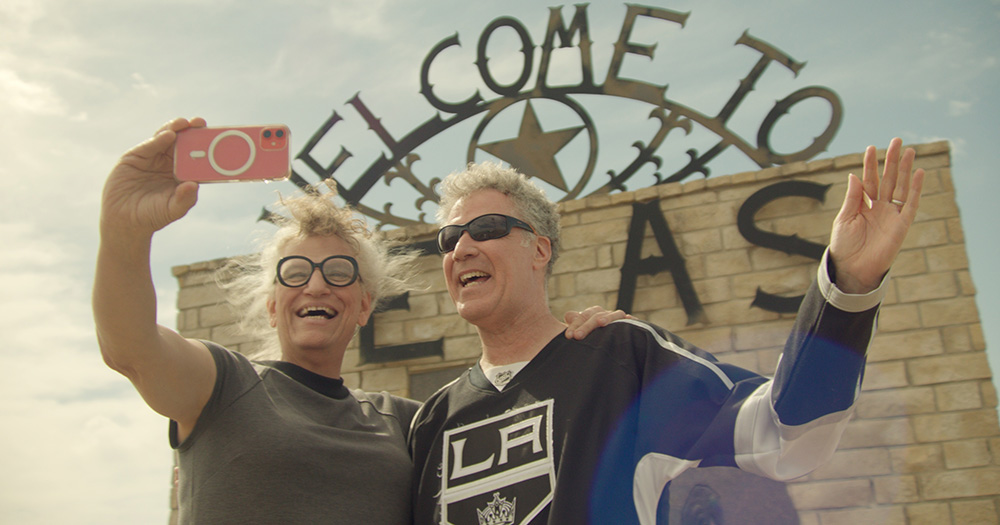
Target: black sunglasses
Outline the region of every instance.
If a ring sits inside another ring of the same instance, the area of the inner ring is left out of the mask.
[[[356,281],[359,275],[358,264],[353,257],[341,255],[330,256],[317,264],[307,257],[295,255],[285,257],[279,260],[276,272],[277,280],[286,287],[301,287],[308,283],[315,269],[319,269],[324,280],[332,286],[339,287],[348,286]]]
[[[437,237],[438,250],[442,253],[447,253],[454,250],[463,232],[468,231],[471,238],[476,241],[483,241],[500,238],[508,235],[513,227],[518,227],[536,234],[534,229],[527,223],[516,218],[500,214],[487,214],[475,218],[463,225],[450,225],[440,228]]]

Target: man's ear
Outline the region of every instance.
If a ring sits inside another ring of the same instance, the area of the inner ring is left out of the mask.
[[[362,291],[362,295],[361,308],[359,313],[358,324],[360,326],[365,326],[372,315],[373,304],[372,306],[372,295],[366,291]]]
[[[547,237],[536,235],[535,252],[533,259],[533,268],[538,269],[545,269],[552,257],[552,253],[551,240]]]

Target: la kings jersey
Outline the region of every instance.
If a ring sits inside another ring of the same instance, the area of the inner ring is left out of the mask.
[[[432,396],[414,419],[409,440],[414,463],[415,524],[497,525],[504,524],[655,524],[657,504],[665,485],[691,467],[731,466],[782,481],[806,474],[832,455],[860,389],[865,353],[873,332],[879,296],[869,308],[858,312],[859,303],[841,300],[836,307],[828,301],[832,289],[827,278],[808,291],[773,380],[725,363],[658,327],[627,319],[591,333],[584,341],[572,341],[559,334],[498,393],[477,365]]]

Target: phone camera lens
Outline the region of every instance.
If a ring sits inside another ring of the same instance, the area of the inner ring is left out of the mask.
[[[278,138],[282,138],[284,135],[284,131],[282,130],[276,130],[275,135]]]
[[[263,136],[266,138],[270,138],[271,136],[271,132],[270,130],[266,130],[263,132]]]

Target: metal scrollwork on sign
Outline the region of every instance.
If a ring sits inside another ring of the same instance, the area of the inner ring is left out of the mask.
[[[431,83],[431,69],[435,62],[461,45],[458,33],[443,39],[430,50],[420,69],[420,92],[435,114],[401,137],[392,134],[357,93],[347,103],[379,141],[383,151],[356,177],[340,177],[354,155],[344,146],[332,159],[321,161],[316,147],[345,118],[335,111],[311,137],[296,157],[320,180],[332,179],[340,195],[358,210],[376,220],[379,228],[390,225],[399,227],[429,222],[423,206],[439,201],[434,188],[443,174],[423,174],[417,150],[431,139],[471,119],[479,119],[465,150],[465,162],[473,162],[476,152],[486,152],[562,193],[560,200],[570,200],[596,194],[628,190],[639,170],[654,169],[653,177],[642,186],[681,181],[696,174],[706,177],[710,174],[709,163],[732,146],[761,168],[811,158],[827,148],[842,122],[841,102],[835,93],[823,86],[804,87],[777,101],[760,124],[754,145],[726,126],[766,70],[775,63],[797,75],[804,65],[745,31],[735,43],[758,52],[760,57],[716,115],[706,114],[666,97],[666,87],[624,77],[622,65],[630,54],[653,58],[655,46],[634,43],[632,33],[640,19],[652,19],[683,27],[690,15],[663,8],[624,4],[626,12],[603,83],[596,80],[587,4],[577,5],[567,26],[562,7],[551,8],[536,67],[533,36],[519,19],[508,17],[495,18],[482,32],[477,42],[475,67],[483,84],[498,97],[489,100],[478,90],[456,100],[446,100]],[[579,98],[585,95],[598,95],[650,104],[648,116],[658,127],[647,139],[634,141],[632,158],[621,158],[618,169],[606,169],[607,181],[591,184],[598,161],[598,136],[596,126]],[[771,147],[773,128],[794,106],[808,100],[824,101],[832,108],[825,130],[801,151],[777,152]],[[716,135],[718,141],[704,152],[688,149],[686,164],[671,173],[660,173],[666,163],[657,153],[674,131],[688,135],[696,124]],[[511,82],[503,83],[489,66],[488,43],[499,30],[514,34],[521,52],[521,70]],[[416,193],[415,212],[394,211],[394,203],[365,204],[364,198],[378,181],[409,185]],[[576,48],[579,55],[579,81],[573,85],[549,85],[550,65],[556,48]],[[555,160],[556,152],[585,137],[588,150],[579,176],[567,178]],[[520,111],[520,128],[514,138],[483,143],[484,130],[505,110]],[[543,131],[536,109],[542,103],[562,108],[580,124],[552,131]],[[296,171],[290,180],[304,189],[312,183]]]
[[[576,6],[567,25],[562,7],[552,7],[536,63],[535,43],[525,25],[514,17],[498,17],[483,30],[476,45],[474,66],[483,85],[497,96],[489,100],[480,90],[452,98],[430,80],[433,64],[447,59],[462,46],[458,33],[443,39],[431,48],[420,68],[419,91],[433,114],[402,137],[392,133],[358,93],[345,103],[368,128],[345,134],[353,139],[376,140],[379,153],[360,170],[356,169],[358,156],[334,138],[348,120],[335,110],[311,136],[295,158],[310,171],[309,179],[294,169],[290,181],[307,192],[323,191],[321,182],[334,187],[340,197],[360,212],[377,221],[376,227],[403,227],[431,222],[424,208],[440,200],[435,188],[444,174],[427,168],[427,142],[445,132],[459,127],[472,130],[467,143],[454,145],[455,157],[471,163],[481,151],[511,165],[566,200],[680,181],[695,175],[710,176],[710,163],[733,147],[761,168],[813,158],[828,147],[842,122],[841,102],[835,93],[825,87],[809,86],[778,99],[760,123],[754,144],[732,130],[728,123],[773,63],[797,75],[804,65],[745,31],[734,43],[759,54],[755,64],[715,115],[705,114],[666,96],[667,87],[626,77],[622,72],[626,57],[637,56],[653,59],[655,46],[633,42],[633,32],[638,22],[663,22],[683,29],[690,15],[662,8],[625,4],[625,16],[603,80],[596,79],[587,3]],[[658,202],[635,204],[621,277],[618,308],[631,310],[639,276],[670,271],[691,325],[709,322],[675,241]],[[608,160],[598,164],[598,128],[583,102],[595,96],[649,105],[649,111],[628,127],[648,134]],[[822,200],[825,188],[778,183],[749,198],[739,213],[739,229],[751,244],[816,258],[817,246],[804,240],[761,231],[754,223],[755,212],[770,200],[794,194]],[[812,100],[825,102],[831,109],[824,131],[800,151],[778,152],[772,146],[773,132],[783,117],[799,104]],[[374,319],[360,332],[361,363],[374,363],[443,355],[443,339],[375,348]],[[489,44],[499,30],[514,37],[522,68],[516,75],[499,78],[490,67]],[[549,83],[554,51],[574,47],[579,57],[579,81],[571,85]],[[703,151],[688,147],[685,159],[665,159],[667,139],[684,138],[707,129],[710,145]],[[751,306],[777,312],[792,311],[802,298],[777,296],[760,290]],[[388,198],[366,197],[380,180],[392,190],[392,195],[414,194],[413,210],[399,210]],[[580,169],[576,176],[566,176],[555,156],[564,150],[572,151]],[[570,125],[546,130],[539,107],[557,110]],[[661,256],[641,257],[646,224],[651,227]],[[497,140],[492,126],[520,118],[515,136]],[[384,310],[410,309],[407,295],[390,299]],[[433,240],[413,246],[428,253],[435,251]],[[272,220],[272,213],[265,209],[260,220]],[[614,166],[596,175],[598,165]],[[581,143],[586,142],[586,153],[578,153]]]

